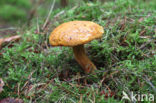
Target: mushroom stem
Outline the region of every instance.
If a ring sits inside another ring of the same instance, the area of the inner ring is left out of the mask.
[[[77,62],[79,63],[86,73],[94,73],[94,70],[98,69],[96,67],[88,57],[85,52],[84,45],[82,44],[83,45],[74,46],[73,49],[74,55]]]

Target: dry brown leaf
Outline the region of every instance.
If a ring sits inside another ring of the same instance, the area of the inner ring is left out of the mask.
[[[19,35],[14,35],[16,36],[12,36],[10,37],[4,38],[4,42],[9,42],[17,40],[18,40],[22,37]]]
[[[16,35],[14,36],[3,38],[0,39],[0,48],[2,44],[5,43],[15,41],[20,39],[22,37],[20,35]]]
[[[2,79],[0,77],[0,94],[3,90],[4,83]]]

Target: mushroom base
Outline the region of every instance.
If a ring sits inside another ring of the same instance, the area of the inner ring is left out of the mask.
[[[74,55],[76,60],[81,66],[85,72],[86,73],[94,73],[94,72],[97,68],[96,67],[88,57],[85,52],[84,45],[77,45],[79,46],[74,46],[73,49]]]

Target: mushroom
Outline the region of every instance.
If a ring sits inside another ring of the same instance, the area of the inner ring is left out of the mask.
[[[95,39],[100,38],[101,38],[103,33],[104,33],[103,27],[93,22],[89,21],[71,21],[62,24],[55,28],[51,34],[50,33],[49,41],[52,46],[65,46],[72,47],[73,49],[74,55],[76,60],[81,66],[85,72],[86,73],[94,73],[97,68],[96,67],[93,63],[88,57],[85,52],[84,45],[85,44]]]

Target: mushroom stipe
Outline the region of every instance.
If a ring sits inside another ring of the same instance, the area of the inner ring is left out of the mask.
[[[74,54],[75,58],[77,61],[81,66],[85,72],[86,73],[94,73],[94,70],[98,69],[96,67],[91,61],[88,57],[85,52],[84,45],[82,44],[83,45],[74,46],[73,49]]]
[[[88,57],[85,52],[84,45],[84,44],[89,42],[95,39],[100,38],[101,38],[103,33],[104,33],[103,28],[103,27],[93,22],[89,21],[71,21],[62,24],[54,29],[49,38],[49,41],[52,46],[65,46],[72,47],[73,49],[74,54],[76,61],[80,64],[83,69],[85,73],[94,73],[97,68],[96,67]]]

